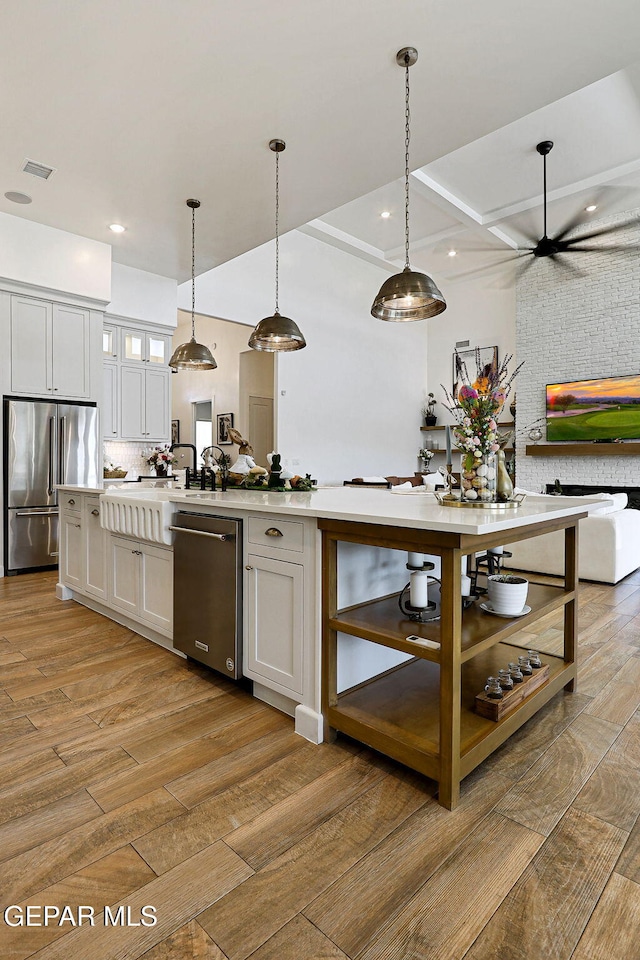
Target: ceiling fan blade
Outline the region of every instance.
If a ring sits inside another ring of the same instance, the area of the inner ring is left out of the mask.
[[[552,261],[554,265],[581,279],[585,277],[584,272],[576,268],[575,265],[564,259],[561,255],[553,254],[548,259]]]
[[[587,225],[588,221],[584,215],[585,211],[581,210],[567,223],[560,233],[557,234],[554,239],[557,241],[562,240],[572,231],[581,225]],[[605,198],[605,190],[601,188],[592,197],[590,202],[599,207]]]
[[[635,217],[615,225],[598,229],[571,239],[564,242],[571,245],[585,241],[597,237],[619,232],[633,225],[640,226],[640,219],[636,218]],[[555,237],[556,240],[561,238]]]
[[[517,278],[520,279],[523,275],[536,261],[535,256],[530,258],[522,258],[522,263],[518,265],[517,270]]]
[[[524,258],[521,257],[516,255],[486,264],[481,267],[468,271],[453,275],[452,274],[453,279],[465,279],[469,277],[477,276],[483,274],[488,274],[493,269],[508,263],[515,263]]]
[[[608,252],[625,253],[633,253],[637,255],[640,250],[640,246],[613,245],[597,247],[590,247],[578,245],[572,245],[562,252],[569,253],[577,252],[604,253]]]

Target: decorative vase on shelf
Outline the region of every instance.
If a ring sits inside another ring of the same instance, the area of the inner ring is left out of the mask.
[[[425,416],[425,426],[428,427],[432,427],[436,425],[437,421],[437,417],[433,415],[429,416]]]
[[[476,457],[470,454],[463,456],[462,461],[462,475],[461,479],[462,493],[462,498],[467,501],[495,502],[497,498],[497,481],[496,454],[490,453]]]
[[[155,468],[155,472],[157,477],[167,477],[167,468],[166,464],[156,463]]]

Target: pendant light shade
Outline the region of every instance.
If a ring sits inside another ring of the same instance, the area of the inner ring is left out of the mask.
[[[185,202],[192,212],[192,298],[191,321],[192,335],[190,341],[177,347],[169,362],[169,366],[175,370],[212,370],[217,368],[217,364],[209,349],[204,345],[197,342],[195,336],[195,210],[200,207],[200,200],[190,199]]]
[[[297,325],[292,319],[282,316],[279,312],[279,153],[285,150],[286,144],[282,139],[274,139],[269,142],[269,146],[276,156],[276,171],[275,194],[276,198],[275,213],[275,309],[273,315],[265,318],[258,323],[251,335],[248,344],[252,349],[269,352],[287,352],[301,349],[306,346],[306,341]]]
[[[409,321],[427,319],[438,315],[446,309],[446,302],[434,281],[428,275],[411,270],[409,258],[409,178],[410,174],[409,159],[410,127],[409,88],[409,69],[418,59],[417,49],[410,47],[406,47],[397,52],[396,59],[397,64],[405,68],[405,265],[402,272],[394,275],[385,281],[375,299],[371,311],[372,315],[378,319],[389,321]]]

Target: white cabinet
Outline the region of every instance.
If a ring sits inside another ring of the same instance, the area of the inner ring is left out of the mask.
[[[83,505],[82,526],[84,553],[84,586],[87,594],[106,601],[108,594],[107,569],[107,547],[108,535],[100,524],[99,496],[85,496]]]
[[[121,335],[120,357],[123,363],[147,363],[160,366],[167,366],[170,355],[169,351],[171,341],[171,337],[153,332],[149,332],[131,328],[122,328]]]
[[[74,589],[82,589],[84,585],[82,525],[80,513],[69,513],[61,510],[59,530],[59,539],[60,579],[63,584]]]
[[[104,362],[103,367],[103,386],[102,421],[103,437],[106,441],[118,438],[118,368],[116,364],[111,362]]]
[[[274,682],[285,691],[301,697],[303,693],[304,581],[304,567],[298,563],[249,554],[246,567],[247,611],[246,655],[245,671],[249,675]]]
[[[170,407],[169,386],[170,371],[165,368],[156,369],[123,364],[120,368],[120,437],[124,440],[168,441],[169,433]]]
[[[167,636],[172,637],[173,609],[173,551],[169,548],[163,548],[111,534],[110,541],[110,588],[109,601],[111,606],[124,612],[134,618],[149,624]]]
[[[33,298],[13,296],[11,306],[11,389],[13,393],[60,398],[88,399],[90,395],[90,312],[82,308],[51,303]]]

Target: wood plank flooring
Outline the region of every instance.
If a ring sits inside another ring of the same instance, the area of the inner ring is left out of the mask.
[[[460,807],[450,813],[436,803],[436,784],[346,738],[315,747],[294,734],[292,721],[206,669],[182,659],[77,604],[55,600],[55,574],[37,574],[0,580],[0,900],[9,920],[31,907],[32,926],[10,926],[0,914],[0,956],[11,960],[425,960],[639,960],[640,949],[640,570],[615,587],[580,584],[579,691],[559,695],[462,783]],[[545,617],[522,635],[522,643],[552,653],[562,648],[562,612]],[[95,910],[95,924],[42,926],[38,908],[46,904],[77,916],[78,906]],[[132,925],[104,926],[104,907]],[[141,924],[142,907],[155,906],[157,924]]]

